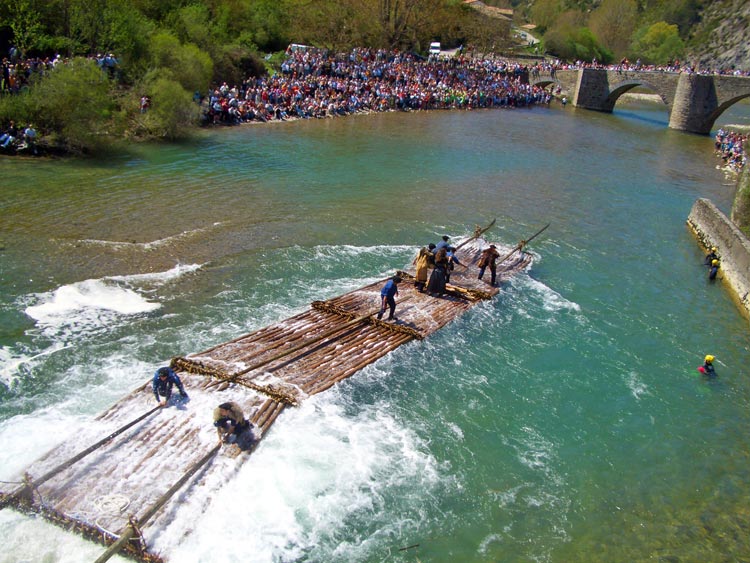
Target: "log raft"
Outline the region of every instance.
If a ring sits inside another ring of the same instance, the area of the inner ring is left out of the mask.
[[[476,279],[481,251],[489,245],[478,228],[474,236],[464,242],[456,254],[462,264],[452,271],[447,295],[435,298],[414,288],[412,268],[402,271],[395,322],[376,320],[384,279],[324,302],[315,302],[302,313],[204,351],[171,360],[190,396],[190,402],[155,409],[150,380],[98,416],[91,425],[68,439],[26,469],[21,487],[0,497],[0,508],[10,506],[22,511],[41,514],[48,520],[111,548],[98,561],[106,561],[115,551],[141,562],[162,562],[167,555],[154,552],[148,539],[166,531],[182,495],[203,496],[198,502],[209,502],[212,493],[237,469],[287,407],[299,404],[308,397],[323,392],[406,343],[429,336],[484,299],[492,298],[500,289],[489,284],[490,272],[485,272],[485,280]],[[249,451],[240,453],[236,446],[219,448],[212,422],[213,408],[227,400],[238,403],[255,426],[256,441]],[[497,278],[499,284],[530,265],[532,256],[522,251],[526,240],[506,254],[498,265]],[[223,479],[210,479],[211,472],[222,471]]]

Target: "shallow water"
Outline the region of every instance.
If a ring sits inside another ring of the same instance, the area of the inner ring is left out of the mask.
[[[707,197],[728,213],[734,188],[717,168],[711,139],[668,130],[666,111],[649,105],[622,105],[611,115],[567,108],[374,115],[213,131],[188,144],[167,147],[139,146],[106,162],[2,160],[0,284],[0,479],[11,482],[30,463],[144,380],[168,358],[204,349],[305,309],[311,301],[336,295],[382,277],[411,261],[418,248],[445,233],[461,237],[497,216],[493,239],[512,245],[549,222],[552,226],[531,245],[538,258],[529,272],[510,281],[496,300],[479,306],[425,341],[410,343],[330,391],[284,413],[252,457],[207,506],[193,506],[184,494],[170,527],[152,539],[174,561],[213,561],[218,549],[231,561],[541,561],[736,560],[750,557],[750,472],[747,465],[749,405],[747,325],[721,283],[708,284],[700,250],[684,223],[696,197]],[[7,551],[0,561],[92,561],[102,550],[34,519],[3,510],[0,525]],[[707,352],[717,356],[719,379],[704,381],[695,369]],[[748,120],[750,107],[741,104],[723,117],[724,123]]]

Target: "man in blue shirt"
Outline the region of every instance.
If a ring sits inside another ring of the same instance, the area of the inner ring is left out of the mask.
[[[395,297],[398,293],[398,288],[397,284],[402,281],[400,277],[396,275],[387,281],[381,291],[381,309],[377,316],[378,320],[381,320],[386,308],[389,307],[390,309],[388,320],[393,320],[395,319],[394,315],[396,306]]]
[[[180,394],[181,400],[188,400],[188,396],[183,386],[181,381],[175,372],[169,367],[161,367],[155,373],[153,377],[152,385],[154,396],[161,406],[166,406],[170,399],[172,394],[172,387],[176,386]]]

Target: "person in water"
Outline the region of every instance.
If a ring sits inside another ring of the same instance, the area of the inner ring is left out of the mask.
[[[166,406],[172,395],[172,387],[176,386],[180,394],[181,399],[184,401],[188,400],[189,398],[180,379],[174,371],[169,367],[161,367],[155,373],[153,377],[152,386],[153,392],[156,399],[162,407]]]
[[[245,417],[241,408],[236,402],[228,402],[220,404],[214,411],[213,416],[213,424],[216,428],[220,443],[235,443],[243,450],[249,448],[253,441],[253,434],[252,430],[253,426]]]
[[[387,306],[390,310],[388,320],[395,320],[395,313],[396,305],[395,296],[398,295],[398,285],[402,280],[397,274],[387,281],[381,291],[381,307],[377,316],[378,320],[381,320],[386,309]]]
[[[491,284],[494,286],[496,282],[496,261],[500,256],[494,244],[491,244],[488,248],[483,251],[478,262],[479,269],[478,279],[482,279],[486,268],[489,267],[491,274]]]
[[[713,259],[711,263],[711,264],[709,272],[709,280],[713,280],[712,281],[716,279],[719,267],[719,260],[717,259]]]
[[[716,375],[715,369],[713,365],[713,362],[715,358],[713,355],[706,355],[704,360],[704,364],[698,368],[698,371],[705,375],[709,377],[715,377]]]
[[[718,259],[717,251],[717,247],[711,247],[709,252],[706,256],[704,260],[704,265],[709,266],[711,266],[713,261],[714,260]]]

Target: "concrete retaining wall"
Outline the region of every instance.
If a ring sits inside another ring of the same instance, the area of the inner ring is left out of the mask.
[[[715,246],[720,259],[719,277],[725,281],[732,294],[736,299],[744,315],[750,318],[750,242],[734,224],[712,203],[707,199],[698,199],[694,204],[687,220],[688,225],[700,242],[706,249]]]

